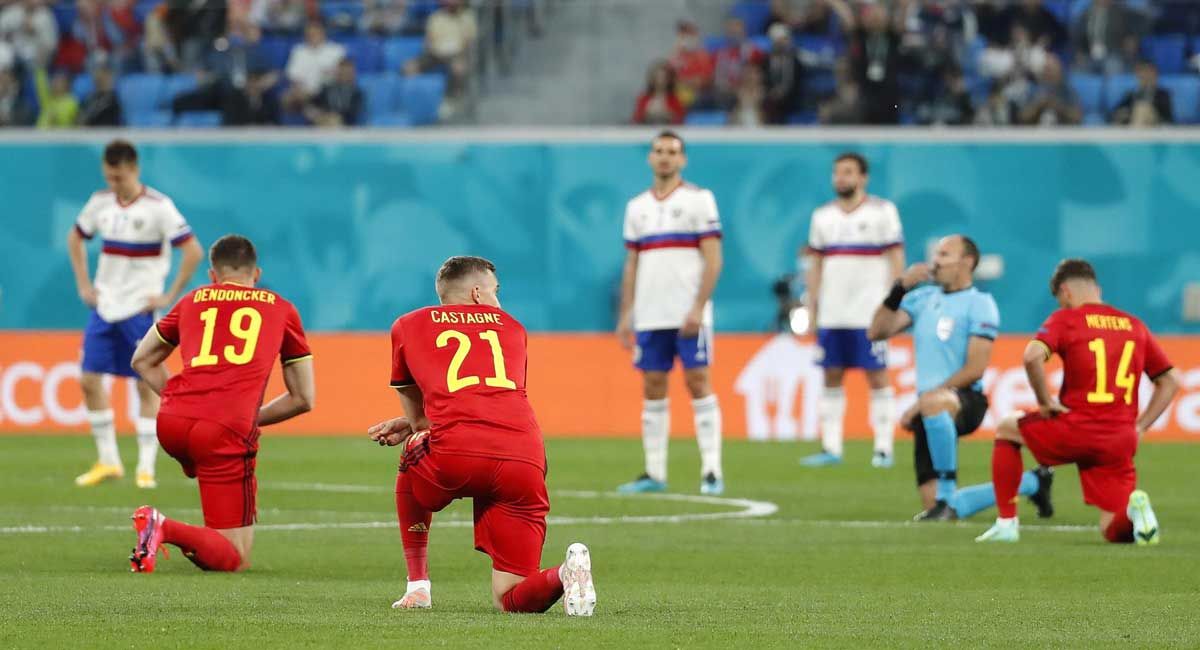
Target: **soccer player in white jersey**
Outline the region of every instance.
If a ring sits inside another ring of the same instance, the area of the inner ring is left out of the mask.
[[[818,361],[824,370],[824,390],[818,407],[823,452],[801,459],[805,466],[839,465],[843,454],[843,424],[846,407],[843,380],[847,368],[863,368],[871,391],[869,417],[874,435],[873,467],[892,467],[894,430],[893,393],[887,373],[886,342],[870,342],[865,334],[875,309],[903,271],[905,263],[901,223],[896,206],[892,202],[867,194],[868,162],[857,153],[845,153],[835,158],[832,181],[837,198],[813,211],[807,248],[807,286],[812,320],[817,326]]]
[[[627,252],[622,281],[621,303],[617,334],[623,345],[634,350],[634,364],[643,374],[642,432],[645,456],[645,474],[617,489],[623,492],[665,492],[667,485],[667,456],[670,425],[667,397],[668,374],[679,357],[692,403],[696,433],[701,455],[701,494],[717,495],[724,491],[721,462],[721,415],[716,395],[712,391],[708,368],[712,360],[712,295],[722,267],[721,230],[715,198],[710,191],[685,182],[681,174],[687,162],[683,140],[674,132],[664,131],[653,139],[648,159],[654,175],[652,187],[628,202],[624,222],[624,238]]]
[[[124,477],[124,470],[116,443],[114,419],[103,376],[137,377],[130,364],[135,348],[154,322],[154,312],[173,304],[190,280],[204,254],[201,246],[170,198],[140,183],[137,151],[128,141],[116,140],[105,146],[101,168],[109,190],[95,192],[82,210],[68,236],[68,251],[80,298],[92,311],[84,333],[81,384],[99,459],[91,469],[76,478],[76,485],[92,487],[106,480]],[[138,444],[137,486],[141,488],[155,488],[155,462],[158,448],[156,425],[159,398],[143,381],[136,384],[141,407],[135,422]],[[98,236],[103,241],[94,281],[89,275],[86,241]],[[171,247],[182,248],[182,263],[169,291],[164,294],[164,284],[171,266]]]

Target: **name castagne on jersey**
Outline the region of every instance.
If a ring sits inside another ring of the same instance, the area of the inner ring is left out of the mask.
[[[430,315],[432,322],[442,324],[482,324],[503,325],[500,315],[493,313],[476,313],[435,310],[431,310]]]

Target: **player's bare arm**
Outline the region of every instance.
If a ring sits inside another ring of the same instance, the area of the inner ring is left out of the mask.
[[[634,302],[636,277],[638,261],[638,250],[628,250],[623,268],[621,287],[621,299],[616,333],[621,344],[626,349],[632,349],[634,342],[634,336],[632,318],[632,310]]]
[[[306,357],[284,365],[283,376],[286,392],[259,408],[258,426],[265,426],[282,422],[312,410],[315,405],[315,382],[312,357]]]
[[[169,307],[176,301],[190,282],[195,272],[204,256],[204,252],[197,238],[193,236],[179,246],[182,255],[179,269],[173,282],[167,293],[149,298],[146,306],[151,310],[155,311]]]
[[[1180,388],[1180,381],[1178,373],[1174,368],[1152,379],[1154,388],[1149,401],[1137,420],[1136,429],[1139,437],[1143,436],[1158,419],[1168,407]]]
[[[903,246],[898,245],[889,249],[885,254],[889,268],[889,280],[894,282],[899,279],[904,275],[905,267],[905,252]]]
[[[69,231],[67,237],[67,243],[68,255],[76,283],[78,295],[83,303],[89,307],[95,307],[97,303],[97,293],[89,275],[86,246],[85,240],[76,227],[72,227]]]
[[[131,361],[131,365],[148,387],[157,395],[161,395],[169,377],[169,373],[164,363],[176,347],[161,339],[156,328],[152,327],[143,338],[135,351]]]
[[[1034,340],[1028,343],[1024,352],[1023,361],[1028,381],[1034,393],[1040,413],[1043,417],[1051,417],[1069,411],[1051,395],[1046,376],[1044,366],[1051,356],[1049,348],[1040,341]]]
[[[693,337],[698,335],[702,324],[705,305],[710,301],[720,274],[723,263],[721,240],[715,237],[709,237],[699,241],[699,248],[703,262],[700,287],[693,305],[686,317],[683,325],[680,330],[681,336]]]
[[[396,387],[406,415],[381,422],[368,429],[369,438],[383,446],[398,446],[414,434],[425,432],[430,428],[431,424],[424,411],[423,395],[419,387],[415,385]]]
[[[992,339],[980,336],[971,336],[968,342],[966,361],[963,366],[943,383],[941,388],[951,389],[968,388],[981,380],[989,364],[994,343]]]
[[[824,257],[822,254],[806,247],[801,253],[806,259],[805,277],[808,312],[812,330],[815,331],[818,320],[819,299]]]

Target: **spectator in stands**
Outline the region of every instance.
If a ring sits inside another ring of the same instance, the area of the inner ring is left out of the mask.
[[[717,51],[715,58],[714,79],[713,88],[715,105],[723,110],[730,110],[736,102],[744,71],[749,67],[761,65],[764,55],[747,37],[743,21],[737,18],[728,18],[725,23],[726,44]]]
[[[686,109],[697,103],[701,105],[711,104],[711,88],[714,71],[714,60],[701,41],[698,27],[692,21],[682,20],[677,23],[675,45],[669,62],[675,72],[678,86],[678,96]]]
[[[226,0],[167,0],[167,11],[166,18],[172,38],[179,53],[182,69],[193,71],[199,67],[205,54],[215,39],[226,31],[228,6]]]
[[[1020,110],[1017,104],[1006,94],[1004,84],[1000,82],[996,82],[991,85],[986,102],[975,113],[974,124],[978,126],[1001,127],[1018,125],[1020,121]]]
[[[763,64],[763,75],[765,79],[766,89],[763,111],[766,122],[772,124],[785,124],[789,115],[798,109],[801,97],[804,72],[797,50],[794,45],[791,30],[785,23],[774,23],[768,30],[772,48],[767,55]]]
[[[223,121],[230,124],[245,124],[243,115],[255,101],[250,95],[258,95],[260,86],[272,87],[279,78],[261,49],[261,30],[249,20],[248,13],[231,14],[229,31],[215,41],[205,57],[204,71],[199,74],[197,89],[174,97],[171,108],[175,114],[188,111],[221,111],[225,117]]]
[[[742,85],[738,89],[737,100],[733,106],[733,110],[729,111],[729,124],[736,126],[762,126],[764,122],[763,117],[763,101],[767,95],[767,89],[763,82],[763,72],[761,67],[751,65],[742,75]]]
[[[412,75],[441,70],[448,71],[448,81],[444,103],[439,113],[444,117],[455,112],[467,89],[467,84],[475,43],[478,36],[478,30],[473,10],[464,6],[463,0],[441,0],[441,6],[426,21],[425,51],[418,57],[407,62],[405,66],[405,74]]]
[[[1078,97],[1065,81],[1061,63],[1055,55],[1047,56],[1037,85],[1034,90],[1032,98],[1021,110],[1021,122],[1030,125],[1077,125],[1082,122],[1083,114]]]
[[[113,127],[120,126],[122,122],[121,109],[118,96],[116,92],[112,70],[106,67],[97,67],[92,70],[92,76],[94,88],[84,99],[79,111],[78,124],[82,126],[95,127]]]
[[[770,11],[767,24],[784,23],[796,33],[819,35],[825,35],[831,32],[833,21],[833,14],[824,0],[770,0]]]
[[[133,12],[133,0],[116,0],[106,3],[102,0],[78,0],[76,17],[72,29],[72,36],[83,46],[86,53],[87,67],[111,67],[118,71],[129,70],[136,67],[138,49],[142,29]]]
[[[306,109],[305,114],[309,121],[318,126],[325,127],[354,126],[358,124],[364,103],[363,93],[357,83],[354,62],[347,57],[339,63],[334,79],[321,90]]]
[[[51,11],[40,0],[14,0],[0,11],[0,40],[6,40],[11,44],[18,60],[32,68],[44,67],[49,63],[58,46],[58,27]]]
[[[249,71],[245,86],[232,93],[230,100],[223,108],[222,124],[228,126],[267,125],[280,125],[282,116],[282,111],[278,97],[271,92],[279,76],[273,70]]]
[[[1031,42],[1045,49],[1050,50],[1056,49],[1067,43],[1067,33],[1065,28],[1051,11],[1045,7],[1042,0],[1021,0],[1007,9],[1009,27],[1019,24],[1027,33]]]
[[[1110,123],[1138,127],[1149,127],[1174,123],[1173,110],[1170,94],[1158,85],[1158,70],[1154,63],[1143,60],[1136,65],[1135,72],[1139,85],[1134,89],[1126,93],[1111,115]]]
[[[34,120],[33,109],[22,99],[20,84],[11,70],[7,68],[0,68],[0,127],[19,127],[31,125]]]
[[[929,125],[948,126],[958,126],[970,124],[974,118],[974,110],[963,72],[955,65],[948,65],[943,72],[939,93],[930,100],[921,103],[917,110],[918,123]]]
[[[1076,69],[1103,74],[1117,74],[1129,72],[1138,57],[1140,39],[1146,31],[1147,22],[1144,15],[1135,10],[1109,0],[1092,0],[1091,4],[1078,19],[1072,35]]]
[[[165,2],[158,5],[146,15],[143,27],[144,31],[142,43],[142,65],[147,72],[161,74],[172,73],[180,69],[180,62],[177,50],[171,38],[166,19],[167,13],[167,7]]]
[[[364,33],[382,36],[395,36],[414,29],[409,23],[409,14],[406,0],[366,0],[363,14],[359,22],[359,30]]]
[[[324,26],[318,21],[310,21],[305,28],[305,39],[291,50],[284,74],[291,85],[284,97],[284,108],[298,113],[320,90],[331,79],[338,64],[346,55],[345,47],[327,40]]]
[[[1040,75],[1049,54],[1043,46],[1031,40],[1029,33],[1021,24],[1013,24],[1011,29],[1010,46],[1002,48],[987,47],[979,60],[979,72],[984,76],[992,79],[1002,88],[1005,95],[1011,100],[1021,104],[1028,100],[1033,90],[1033,84]]]
[[[847,58],[841,58],[834,65],[835,91],[833,96],[819,106],[818,117],[820,123],[831,125],[853,125],[865,123],[866,115],[863,105],[863,101],[859,85],[853,73],[851,64]]]
[[[866,124],[898,124],[900,96],[899,77],[902,55],[900,51],[902,28],[890,19],[885,8],[875,4],[863,5],[860,17],[856,16],[846,0],[826,0],[838,16],[849,43],[849,54],[854,74],[861,92]]]
[[[637,100],[632,120],[633,124],[653,125],[682,124],[685,114],[685,110],[678,96],[675,73],[667,61],[657,61],[651,65],[647,78],[646,88]]]
[[[319,18],[314,2],[311,6],[309,0],[253,0],[250,5],[248,15],[252,23],[268,31],[294,34],[300,32],[308,23]]]
[[[48,81],[46,72],[44,68],[36,68],[35,73],[35,81],[40,109],[36,126],[43,129],[68,128],[76,126],[79,109],[78,103],[71,91],[71,84],[70,79],[66,74],[61,72],[55,73],[52,79]]]
[[[0,37],[0,72],[9,71],[14,69],[16,62],[16,54],[14,49],[11,44],[6,41],[3,37]]]

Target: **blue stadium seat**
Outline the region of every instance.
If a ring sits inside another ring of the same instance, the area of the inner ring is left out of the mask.
[[[412,121],[405,113],[387,113],[369,117],[367,121],[367,126],[376,127],[405,128],[411,128],[413,125]]]
[[[1103,112],[1107,115],[1110,114],[1128,93],[1136,89],[1138,84],[1136,77],[1130,74],[1121,74],[1107,77],[1104,98]]]
[[[60,34],[72,34],[73,26],[77,14],[77,10],[74,2],[55,2],[50,4],[50,8],[53,14]]]
[[[765,34],[770,13],[769,4],[764,0],[743,0],[732,7],[729,16],[741,19],[745,25],[746,33],[751,35]]]
[[[687,114],[685,120],[685,124],[690,126],[707,127],[715,127],[726,126],[728,123],[728,116],[726,112],[722,111],[694,111]]]
[[[134,5],[134,15],[140,25],[144,25],[146,17],[153,12],[156,7],[163,3],[158,0],[141,0]]]
[[[81,101],[90,94],[94,89],[94,82],[90,74],[83,73],[76,76],[72,83],[72,93],[77,99]]]
[[[435,123],[438,119],[438,113],[445,91],[445,78],[440,75],[419,75],[402,79],[399,92],[401,106],[415,125],[423,125]]]
[[[122,77],[117,81],[116,88],[123,110],[126,114],[133,115],[150,112],[159,108],[164,88],[164,77],[156,74],[130,74]]]
[[[260,50],[270,66],[275,69],[281,69],[285,67],[292,48],[300,40],[292,37],[274,35],[272,36],[264,36],[260,42]]]
[[[303,114],[285,111],[281,116],[281,126],[288,127],[304,127],[311,126],[310,122],[305,118]]]
[[[1083,116],[1082,125],[1090,127],[1099,126],[1103,126],[1107,124],[1106,116],[1099,113],[1087,113]]]
[[[410,22],[423,25],[431,14],[435,12],[438,8],[438,0],[414,0],[409,3],[408,15]]]
[[[352,30],[357,28],[358,23],[364,12],[364,5],[363,1],[326,0],[319,3],[319,11],[326,24],[330,26],[335,30]]]
[[[973,102],[976,107],[982,106],[986,102],[991,90],[993,83],[992,79],[985,77],[966,77],[967,86]]]
[[[1186,74],[1164,75],[1160,78],[1160,85],[1171,94],[1172,104],[1175,122],[1179,124],[1194,124],[1200,121],[1200,77]]]
[[[181,128],[217,128],[221,126],[222,122],[222,114],[218,111],[186,111],[180,114],[176,120],[175,125]]]
[[[791,125],[809,126],[818,124],[818,115],[816,111],[806,110],[793,113],[788,116],[787,123]]]
[[[394,73],[381,73],[359,75],[359,84],[364,94],[364,107],[368,122],[376,117],[394,113],[399,109],[398,90],[400,83],[400,78]]]
[[[753,36],[747,39],[758,49],[763,52],[768,52],[772,49],[770,37],[766,36]]]
[[[833,94],[835,90],[836,81],[832,72],[825,70],[810,70],[805,75],[803,81],[803,86],[804,96],[809,99],[827,97]]]
[[[172,122],[172,116],[170,111],[162,110],[155,110],[131,111],[127,108],[123,107],[123,112],[126,117],[126,125],[130,127],[139,128],[162,128],[169,127]]]
[[[1142,53],[1157,65],[1160,72],[1164,74],[1175,74],[1185,71],[1185,54],[1187,47],[1186,37],[1181,34],[1165,34],[1145,37],[1142,42]]]
[[[172,101],[175,97],[183,93],[194,91],[198,86],[198,80],[194,74],[173,74],[165,77],[160,103],[162,107],[169,108]]]
[[[1043,6],[1052,13],[1059,23],[1068,28],[1074,24],[1071,18],[1071,4],[1070,0],[1043,0]]]
[[[728,43],[729,39],[723,35],[705,35],[702,40],[705,49],[710,52],[715,52],[725,47]]]
[[[1085,113],[1098,113],[1102,111],[1104,79],[1101,75],[1081,74],[1072,74],[1069,80],[1070,86],[1078,96],[1082,108]]]
[[[399,37],[387,39],[382,46],[383,70],[394,72],[399,71],[410,60],[419,56],[424,48],[424,39],[420,37]]]
[[[346,49],[347,56],[354,62],[357,71],[363,73],[374,73],[383,70],[383,55],[382,40],[373,37],[354,36],[350,37],[335,37],[335,41],[341,43]]]

